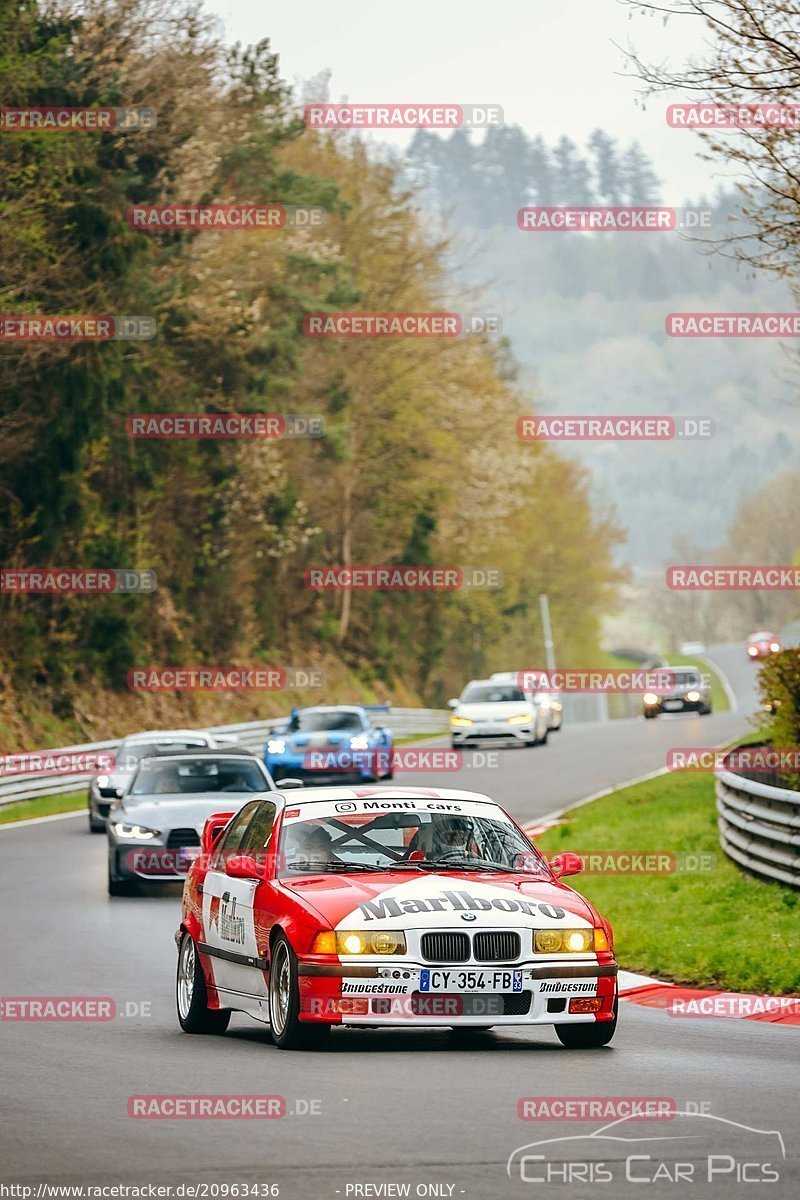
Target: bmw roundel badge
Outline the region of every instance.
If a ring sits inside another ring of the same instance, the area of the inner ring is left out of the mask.
[[[475,921],[476,917],[475,913],[471,912],[462,912],[461,915],[462,919],[469,921]]]

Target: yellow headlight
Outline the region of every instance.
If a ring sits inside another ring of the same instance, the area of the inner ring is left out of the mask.
[[[579,953],[598,948],[595,944],[595,929],[564,929],[560,930],[534,930],[534,952],[539,953]]]
[[[516,714],[508,718],[508,723],[529,723],[532,719],[532,715],[527,713],[523,713],[519,714]]]
[[[451,726],[460,726],[464,727],[473,725],[474,722],[468,718],[457,716],[451,716]]]
[[[375,931],[353,931],[337,932],[336,937],[336,952],[340,955],[385,955],[405,953],[406,947],[405,932],[390,930],[377,930]]]

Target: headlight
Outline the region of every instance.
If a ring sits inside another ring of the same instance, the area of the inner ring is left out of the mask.
[[[748,655],[752,656],[756,656],[758,652],[757,647],[753,646],[748,646],[747,651]]]
[[[406,941],[404,931],[377,930],[375,931],[326,931],[318,933],[312,945],[312,953],[335,953],[341,956],[364,955],[386,955],[406,953]]]
[[[94,786],[99,789],[107,787],[109,783],[109,777],[106,775],[99,775],[93,782],[92,786]]]
[[[128,839],[137,840],[148,840],[157,836],[161,832],[135,824],[121,822],[117,823],[113,823],[113,828],[117,836]]]
[[[549,929],[545,930],[534,930],[534,953],[580,953],[590,951],[599,948],[596,944],[596,931],[592,929]]]
[[[508,723],[517,724],[528,723],[534,718],[531,712],[516,714],[508,718]]]
[[[350,738],[350,748],[357,750],[367,750],[369,747],[369,735],[365,733],[354,736]]]
[[[462,727],[471,726],[475,723],[471,719],[455,715],[451,717],[451,726],[458,726]]]
[[[643,700],[646,705],[651,705],[659,703],[659,697],[653,693],[649,692],[644,694]]]
[[[770,645],[770,650],[774,652],[780,651],[780,643],[776,642],[772,642]]]
[[[692,702],[696,702],[700,700],[700,694],[697,690],[693,690],[686,693],[686,700]]]
[[[539,705],[543,710],[548,710],[551,706],[551,701],[549,697],[545,696],[540,696],[542,697],[538,697],[538,701]]]
[[[273,754],[281,754],[285,752],[286,748],[286,743],[284,739],[278,738],[273,739],[269,739],[267,743],[267,752]]]

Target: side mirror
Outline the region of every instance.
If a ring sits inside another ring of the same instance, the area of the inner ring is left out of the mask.
[[[201,848],[205,856],[210,854],[216,841],[234,813],[232,812],[222,812],[214,814],[206,819],[201,837]]]
[[[263,870],[252,856],[246,855],[237,855],[229,857],[225,865],[225,872],[228,877],[249,880],[262,880],[264,876]]]
[[[556,855],[550,860],[549,865],[551,872],[558,878],[577,874],[582,872],[583,868],[583,862],[581,856],[573,852],[566,851]]]
[[[277,790],[303,788],[304,786],[304,782],[301,778],[289,777],[284,779],[280,779],[276,784]]]
[[[452,698],[447,701],[447,707],[453,709],[457,707],[459,702],[456,698]]]

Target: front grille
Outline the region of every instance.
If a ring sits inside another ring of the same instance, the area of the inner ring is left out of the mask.
[[[197,847],[201,845],[200,839],[195,829],[191,828],[177,828],[170,831],[167,840],[167,848]]]
[[[459,932],[432,932],[423,934],[421,938],[421,955],[425,961],[437,963],[452,963],[468,961],[470,956],[470,947],[468,934]]]
[[[480,932],[475,935],[473,945],[473,951],[475,959],[482,962],[509,962],[518,958],[520,954],[521,943],[519,934],[515,932],[499,931],[501,932]]]

